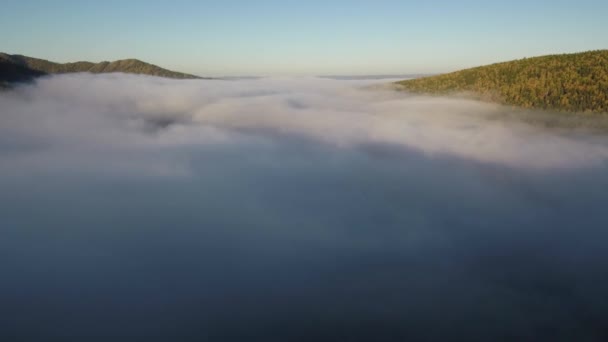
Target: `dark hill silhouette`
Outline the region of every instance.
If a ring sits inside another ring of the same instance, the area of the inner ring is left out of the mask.
[[[81,72],[98,73],[112,73],[117,72],[146,75],[168,78],[179,79],[200,79],[201,77],[189,74],[172,71],[135,59],[128,59],[109,62],[105,61],[99,63],[95,63],[83,61],[71,63],[57,63],[46,60],[20,55],[12,55],[4,53],[0,53],[0,86],[6,87],[12,83],[29,81],[40,76],[52,74],[75,73]]]
[[[32,80],[37,77],[45,75],[45,73],[27,68],[16,64],[0,61],[0,89],[8,87],[10,83],[21,82],[27,82]]]

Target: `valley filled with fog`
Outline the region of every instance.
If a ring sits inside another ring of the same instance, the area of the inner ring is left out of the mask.
[[[459,98],[426,97],[374,87],[392,80],[305,78],[272,78],[229,80],[169,80],[144,76],[72,74],[43,78],[0,94],[0,316],[10,324],[0,335],[63,340],[78,338],[89,341],[93,330],[100,341],[125,336],[148,340],[210,340],[233,341],[441,339],[491,340],[509,335],[515,340],[605,340],[608,336],[604,325],[608,312],[608,210],[608,134],[578,129],[548,128],[513,118],[508,107]]]

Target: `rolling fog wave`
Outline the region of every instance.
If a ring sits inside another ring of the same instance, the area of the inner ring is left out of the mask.
[[[0,318],[0,336],[10,340],[188,340],[197,341],[376,340],[562,340],[599,341],[607,339],[608,299],[608,211],[604,209],[608,196],[608,138],[600,134],[543,128],[520,121],[501,119],[511,109],[464,99],[425,97],[367,87],[387,80],[341,80],[316,78],[179,81],[137,76],[80,74],[49,77],[0,95]]]

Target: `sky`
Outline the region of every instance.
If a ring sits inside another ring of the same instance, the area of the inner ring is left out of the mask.
[[[603,0],[499,1],[396,1],[386,0],[366,1],[318,0],[302,1],[280,0],[242,1],[234,0],[200,1],[68,1],[23,1],[3,0],[0,15],[0,51],[38,57],[63,62],[83,60],[96,61],[136,58],[168,68],[203,75],[341,75],[438,73],[495,62],[539,55],[608,48],[608,2]]]

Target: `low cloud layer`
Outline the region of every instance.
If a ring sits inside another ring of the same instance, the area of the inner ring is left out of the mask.
[[[328,144],[350,148],[370,144],[380,144],[400,146],[419,151],[429,156],[451,156],[480,162],[527,168],[569,168],[601,164],[608,160],[608,139],[564,132],[549,131],[523,123],[496,119],[508,111],[504,107],[467,100],[413,96],[389,91],[360,89],[368,83],[389,81],[345,81],[325,79],[272,79],[229,81],[179,81],[119,75],[100,76],[82,75],[70,75],[43,79],[34,86],[25,86],[14,92],[1,95],[3,116],[0,134],[5,138],[4,149],[33,148],[36,143],[48,150],[57,146],[57,153],[62,154],[66,148],[117,150],[169,148],[219,142],[230,143],[259,133],[296,135]],[[175,167],[188,167],[173,160],[168,160]]]
[[[360,340],[558,340],[599,341],[608,338],[604,325],[608,317],[608,265],[607,238],[608,140],[604,135],[534,126],[511,117],[505,107],[461,99],[433,98],[368,88],[379,80],[337,80],[312,78],[221,81],[176,81],[125,75],[65,75],[47,78],[0,95],[0,271],[0,318],[0,338],[10,340],[209,340],[213,341]]]

